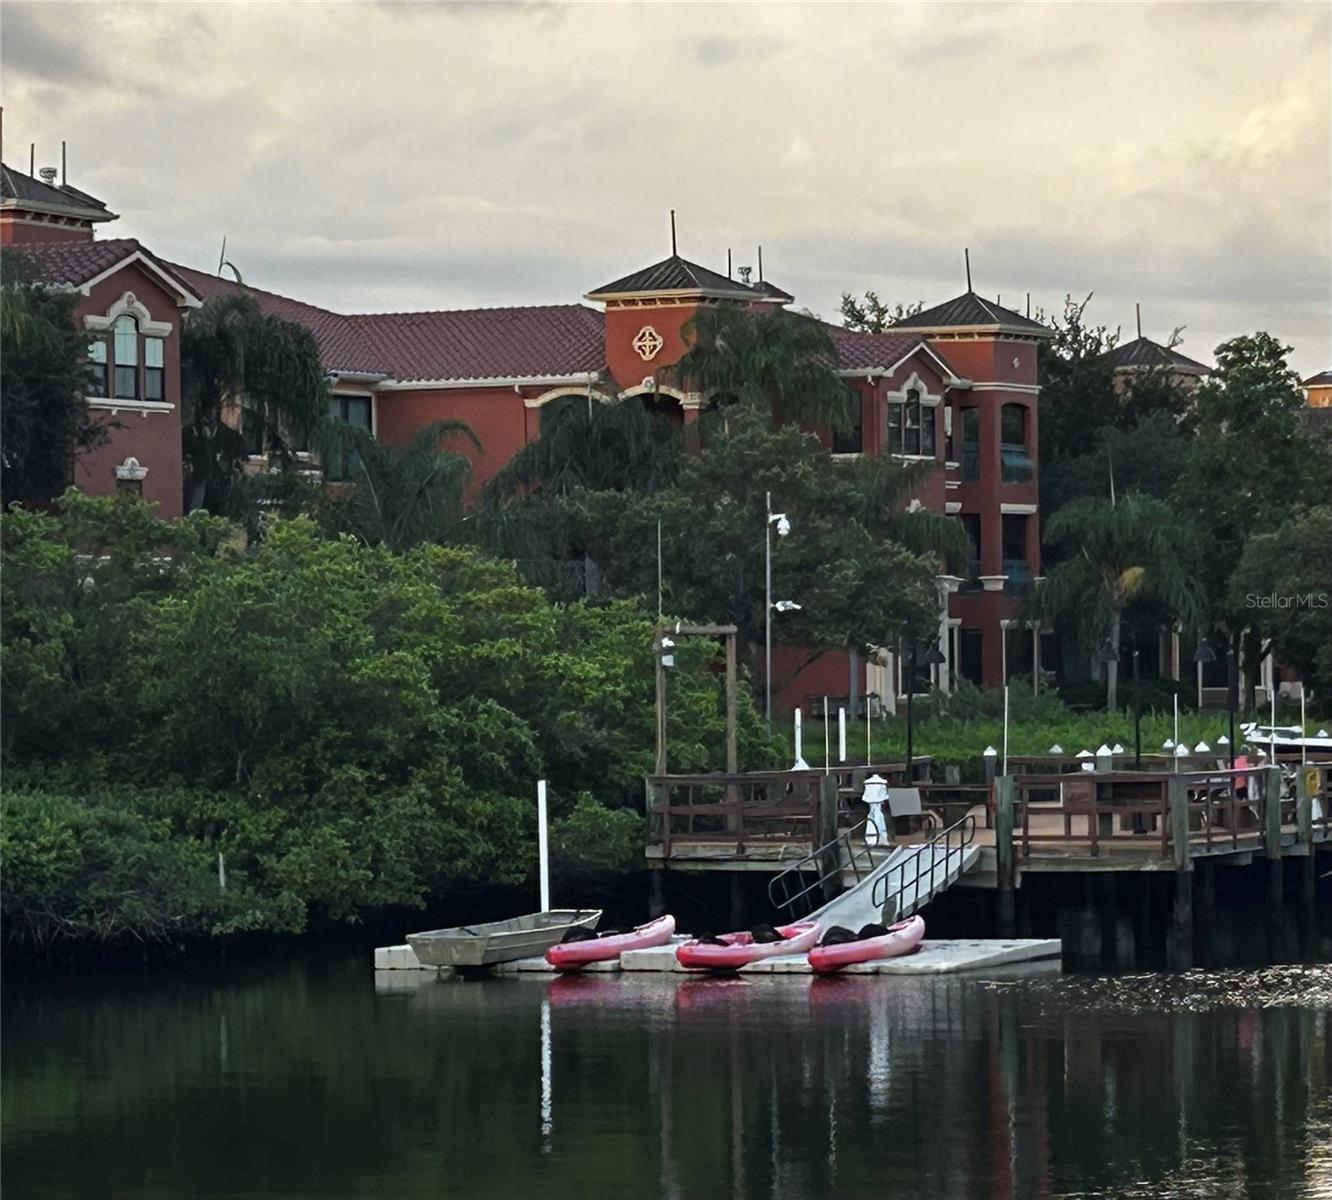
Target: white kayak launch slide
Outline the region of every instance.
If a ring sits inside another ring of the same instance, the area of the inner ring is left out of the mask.
[[[856,884],[811,914],[808,920],[818,920],[825,930],[833,924],[856,930],[869,923],[887,923],[904,919],[916,912],[970,869],[979,857],[980,847],[975,844],[948,847],[943,841],[899,847]],[[876,908],[873,897],[879,880],[884,880],[879,895],[897,899],[897,909],[885,914]]]

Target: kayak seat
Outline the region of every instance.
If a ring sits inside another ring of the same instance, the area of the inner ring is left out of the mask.
[[[785,940],[775,927],[770,924],[757,924],[750,931],[753,942],[757,944],[771,944]]]
[[[595,931],[576,926],[568,929],[561,939],[561,943],[571,943],[589,940],[595,940],[598,935]]]
[[[867,923],[856,933],[856,940],[865,940],[887,936],[889,930],[881,924],[875,923]]]
[[[704,932],[698,936],[696,940],[700,943],[714,945],[726,945],[722,938],[710,932]]]
[[[820,944],[824,946],[838,945],[859,940],[854,932],[845,927],[834,925],[828,929]]]

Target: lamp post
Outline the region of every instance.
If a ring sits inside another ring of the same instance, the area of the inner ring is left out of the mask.
[[[1141,769],[1141,714],[1140,691],[1140,659],[1139,650],[1136,644],[1136,635],[1131,631],[1126,631],[1132,643],[1132,667],[1135,751],[1135,769]],[[1118,657],[1111,642],[1107,638],[1100,655],[1100,661],[1107,666],[1118,661]]]
[[[772,635],[771,620],[774,607],[783,612],[800,607],[787,600],[774,605],[772,599],[772,531],[775,524],[779,537],[786,537],[790,531],[790,524],[785,514],[773,512],[771,506],[771,492],[766,492],[765,497],[766,520],[765,525],[765,711],[768,733],[771,734],[772,718],[772,693],[771,684],[772,662]]]
[[[932,645],[924,654],[920,654],[913,638],[908,660],[907,683],[906,781],[909,786],[913,779],[913,699],[915,680],[915,666],[920,665],[935,665],[947,661],[936,645]]]

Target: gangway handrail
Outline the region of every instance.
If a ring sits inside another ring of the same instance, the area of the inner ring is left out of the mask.
[[[794,913],[794,905],[801,900],[806,901],[805,913],[817,906],[808,902],[809,894],[820,892],[829,880],[840,877],[847,868],[851,870],[858,884],[863,878],[859,855],[864,855],[866,875],[876,866],[870,849],[862,838],[870,822],[868,817],[850,829],[846,830],[791,865],[771,879],[768,885],[769,900],[775,909]],[[795,892],[791,891],[792,877],[798,882],[803,882],[803,870],[812,864],[821,872],[814,881]],[[820,866],[827,856],[835,864],[830,867]],[[853,839],[859,835],[862,841],[858,850]]]
[[[887,903],[893,901],[894,907],[890,919],[896,919],[900,915],[901,901],[908,888],[914,887],[917,900],[915,907],[919,908],[920,886],[922,878],[929,876],[928,899],[935,894],[936,872],[942,865],[943,885],[947,887],[952,853],[957,852],[959,873],[964,850],[975,838],[976,816],[969,814],[918,845],[900,848],[915,851],[911,856],[915,871],[908,876],[909,867],[904,857],[899,867],[876,880],[871,895],[871,903],[881,913],[885,912]],[[890,877],[898,882],[891,894],[887,890]],[[928,850],[929,864],[923,869],[921,861]],[[943,848],[942,864],[936,849],[942,841]]]

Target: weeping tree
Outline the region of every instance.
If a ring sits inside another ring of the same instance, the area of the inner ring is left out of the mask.
[[[253,453],[263,453],[281,471],[293,467],[296,451],[327,413],[328,388],[315,337],[305,326],[263,313],[251,296],[229,295],[210,299],[184,323],[181,342],[181,364],[187,511],[198,509],[234,513],[245,460]]]
[[[1133,603],[1151,597],[1184,624],[1195,622],[1202,610],[1201,593],[1190,567],[1192,533],[1166,502],[1132,491],[1116,501],[1088,498],[1074,501],[1060,509],[1046,524],[1045,540],[1061,553],[1061,559],[1028,598],[1029,617],[1074,621],[1083,646],[1098,649],[1108,641],[1114,660],[1107,664],[1107,710],[1117,708],[1118,661],[1124,615]]]
[[[676,363],[662,372],[663,380],[706,397],[724,397],[742,410],[769,413],[779,423],[792,422],[810,427],[821,426],[844,432],[849,426],[852,392],[835,372],[836,352],[827,326],[812,317],[778,308],[766,311],[722,307],[700,309],[684,328],[690,347]]]
[[[319,504],[320,524],[334,532],[349,533],[368,544],[381,544],[396,552],[422,544],[455,539],[463,520],[467,486],[472,468],[463,446],[481,446],[467,423],[457,420],[440,420],[423,427],[406,444],[390,445],[379,442],[370,432],[331,417],[319,426],[315,438],[322,459],[337,482],[325,490]]]

